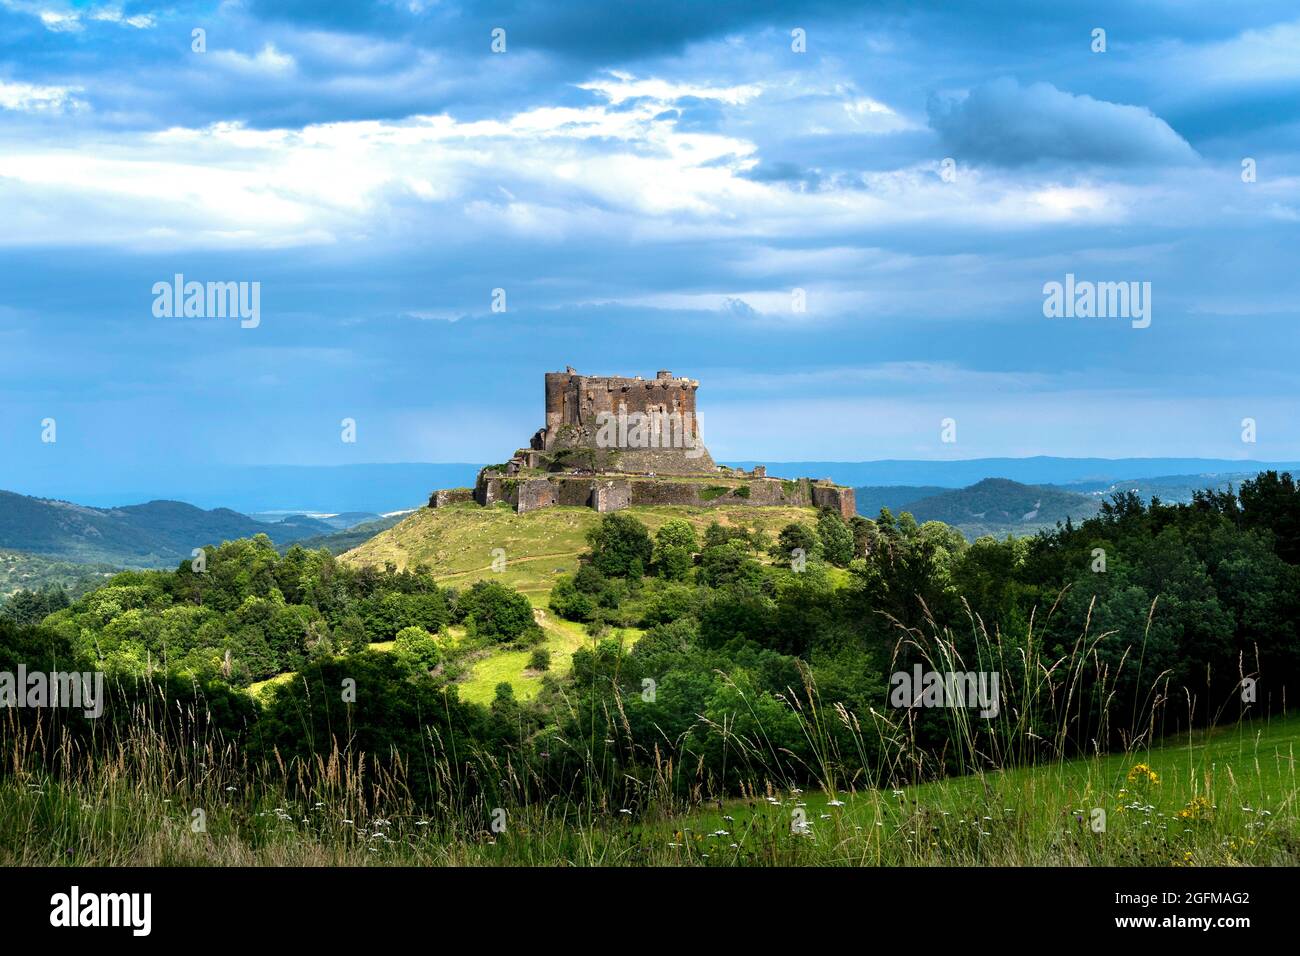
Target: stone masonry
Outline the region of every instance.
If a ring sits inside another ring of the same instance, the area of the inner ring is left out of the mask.
[[[472,500],[485,507],[504,502],[520,513],[556,506],[585,507],[604,513],[641,505],[680,505],[702,507],[725,505],[826,507],[836,511],[847,520],[856,514],[854,490],[826,480],[769,478],[763,465],[747,472],[716,465],[703,445],[695,401],[700,382],[661,371],[652,379],[581,375],[570,369],[545,374],[545,425],[506,463],[481,469],[474,489],[450,489],[434,492],[429,507],[443,507]]]

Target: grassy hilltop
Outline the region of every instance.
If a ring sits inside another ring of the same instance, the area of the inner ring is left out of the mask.
[[[438,509],[423,509],[341,557],[357,566],[394,564],[400,570],[426,565],[440,584],[461,588],[481,579],[497,580],[526,594],[536,605],[543,606],[556,575],[576,572],[579,554],[587,549],[586,535],[603,517],[589,508],[554,507],[518,514],[504,505],[483,508],[470,503]],[[728,527],[743,526],[764,529],[772,538],[788,523],[815,520],[815,508],[730,506],[708,507],[660,506],[626,508],[653,532],[673,518],[689,521],[700,534],[712,521]],[[493,572],[494,548],[504,550],[505,571]]]
[[[547,636],[543,646],[552,656],[552,672],[561,676],[569,672],[574,651],[593,643],[580,624],[561,619],[546,608],[552,584],[559,575],[577,572],[579,555],[587,549],[586,534],[603,516],[588,508],[554,507],[518,514],[505,505],[484,508],[474,504],[460,504],[437,509],[423,509],[343,555],[341,559],[357,566],[394,564],[401,571],[425,565],[441,585],[464,589],[478,580],[494,580],[521,591],[534,606],[536,618]],[[673,518],[689,521],[700,535],[710,523],[761,528],[774,538],[787,523],[815,520],[816,509],[792,507],[717,506],[713,507],[655,506],[626,509],[654,531]],[[463,699],[488,704],[498,683],[509,682],[520,700],[532,699],[541,688],[542,675],[528,668],[529,650],[499,650],[477,661],[468,677],[459,686]],[[493,571],[494,549],[504,552],[505,570]],[[630,643],[641,635],[639,628],[621,628],[621,636]],[[459,636],[456,628],[449,629],[453,640]]]

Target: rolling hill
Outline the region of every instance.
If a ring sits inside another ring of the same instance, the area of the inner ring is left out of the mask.
[[[1103,498],[1099,495],[1089,495],[1050,486],[1028,485],[1003,478],[987,478],[968,487],[956,490],[934,489],[915,489],[932,492],[889,507],[895,515],[908,511],[918,522],[937,520],[955,527],[970,539],[986,534],[1031,534],[1043,528],[1051,528],[1068,517],[1077,522],[1096,514]],[[868,487],[858,490],[858,511],[873,518],[878,512],[878,508],[868,511],[863,506],[864,499],[872,504],[889,499],[880,493],[889,489]],[[900,493],[895,500],[909,496]]]
[[[161,501],[111,508],[94,508],[63,501],[29,497],[0,490],[0,547],[81,563],[100,563],[123,567],[155,567],[172,565],[191,556],[193,549],[265,532],[277,544],[335,532],[329,524],[298,514],[270,524],[224,508],[207,511],[179,501]]]
[[[1099,499],[1046,486],[1027,485],[1002,478],[988,478],[966,488],[944,492],[914,501],[908,507],[918,522],[936,520],[956,526],[1023,527],[1030,526],[1053,526],[1069,517],[1077,521],[1095,514],[1099,506]]]
[[[408,512],[384,517],[375,516],[372,520],[365,521],[328,534],[323,534],[284,543],[280,547],[281,552],[295,545],[299,545],[310,550],[325,548],[337,556],[358,547],[376,535],[397,525],[409,515]]]
[[[483,508],[473,503],[435,509],[423,508],[343,555],[343,560],[358,565],[382,566],[393,562],[399,569],[425,565],[443,585],[460,587],[488,578],[519,589],[538,605],[544,605],[555,575],[577,571],[579,554],[587,549],[585,534],[601,520],[602,515],[588,508],[552,507],[518,514],[504,506]],[[795,521],[815,521],[816,511],[811,508],[728,505],[711,507],[658,506],[625,509],[648,526],[652,534],[667,521],[679,517],[691,523],[701,535],[710,522],[764,528],[773,539],[785,525]],[[492,570],[496,548],[501,550],[506,569],[497,573]]]
[[[547,608],[550,590],[557,576],[577,571],[579,555],[587,549],[586,535],[604,516],[588,508],[552,507],[519,514],[504,506],[483,508],[471,503],[435,509],[422,508],[343,555],[342,560],[359,566],[394,564],[400,569],[425,565],[443,586],[465,588],[477,581],[489,579],[517,589],[532,602],[536,619],[546,635],[545,647],[552,656],[552,673],[563,674],[569,670],[574,651],[591,643],[582,625],[559,618]],[[763,528],[773,539],[789,522],[815,520],[816,511],[812,508],[735,506],[703,507],[663,506],[630,508],[625,511],[645,523],[652,533],[672,518],[686,519],[702,534],[710,522]],[[495,652],[476,662],[460,690],[466,699],[487,703],[498,683],[509,682],[520,700],[530,698],[541,686],[540,676],[529,670],[527,651],[508,650]],[[622,630],[623,638],[634,641],[640,634],[630,627]],[[494,572],[493,564],[498,555],[505,560],[503,569]]]

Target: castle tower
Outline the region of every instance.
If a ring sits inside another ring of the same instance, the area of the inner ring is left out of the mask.
[[[567,450],[566,458],[575,461],[585,458],[594,462],[593,470],[665,474],[703,474],[717,471],[702,441],[696,402],[699,381],[676,377],[668,370],[659,370],[654,378],[580,375],[571,366],[564,371],[544,374],[545,424],[533,438],[532,449],[555,456]],[[577,456],[579,449],[590,451],[591,455]]]

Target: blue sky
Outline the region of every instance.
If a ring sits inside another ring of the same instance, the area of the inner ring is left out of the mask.
[[[702,431],[715,458],[783,460],[1069,455],[1300,459],[1297,230],[1300,225],[1300,12],[1293,3],[1039,3],[511,2],[123,4],[0,0],[0,487],[22,486],[53,472],[177,473],[211,464],[501,461],[540,425],[543,370],[649,375],[661,367],[699,378]],[[1068,274],[1094,282],[1151,282],[1152,323],[1043,316],[1043,286]],[[152,287],[179,272],[194,281],[260,282],[261,322],[154,316]],[[357,421],[357,442],[340,440],[342,418]],[[941,442],[942,419],[956,420],[956,443]],[[1242,442],[1242,419],[1256,420],[1257,443]],[[41,442],[45,418],[57,422],[57,443]],[[491,311],[493,289],[505,289],[506,312]],[[496,28],[505,30],[505,53],[490,49]]]

